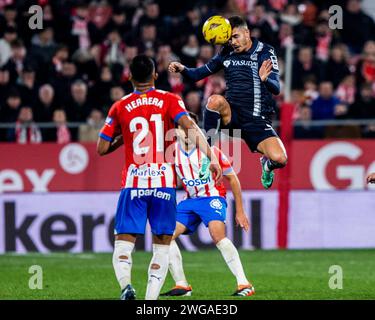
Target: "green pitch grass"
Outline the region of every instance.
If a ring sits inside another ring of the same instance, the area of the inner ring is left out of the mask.
[[[256,294],[248,299],[375,299],[375,250],[312,250],[308,251],[292,250],[288,251],[239,251],[246,273],[256,288]],[[0,299],[119,299],[119,288],[112,269],[112,254],[87,254],[56,254],[0,255]],[[185,270],[187,277],[193,288],[193,296],[180,299],[207,299],[211,300],[242,299],[229,296],[236,289],[236,283],[217,249],[197,252],[183,252]],[[147,277],[147,270],[151,253],[136,251],[133,256],[133,283],[139,299],[144,299]],[[29,278],[33,275],[28,273],[31,265],[40,265],[43,269],[43,290],[29,290]],[[331,265],[340,265],[343,270],[343,289],[331,290],[328,285],[329,279],[332,275],[328,272]],[[173,282],[169,274],[162,292],[172,288]]]

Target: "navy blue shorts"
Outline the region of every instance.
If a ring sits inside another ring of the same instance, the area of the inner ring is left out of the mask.
[[[209,222],[216,220],[220,221],[225,222],[227,205],[226,201],[223,197],[217,196],[212,197],[191,198],[181,201],[177,206],[177,222],[183,224],[187,229],[186,234],[191,234],[195,232],[201,222],[203,222],[207,228],[209,223]]]
[[[231,120],[229,124],[220,126],[220,129],[228,130],[230,132],[224,132],[233,137],[234,129],[241,129],[241,138],[245,141],[249,148],[253,152],[259,152],[257,149],[258,144],[264,140],[271,137],[278,137],[278,135],[272,126],[272,121],[265,117],[257,117],[252,118],[252,120],[245,124],[241,124],[238,120],[238,116],[232,107]]]
[[[118,203],[115,219],[115,234],[144,234],[146,226],[147,220],[148,219],[153,235],[173,235],[176,224],[176,190],[173,188],[153,188],[149,189],[133,188],[124,188],[121,192]]]

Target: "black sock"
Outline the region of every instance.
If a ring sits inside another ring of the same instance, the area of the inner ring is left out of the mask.
[[[283,168],[285,166],[282,164],[277,162],[270,159],[268,159],[266,163],[266,167],[268,168],[268,171],[272,171],[279,168]]]
[[[216,138],[217,137],[220,126],[221,116],[219,112],[211,110],[206,107],[205,107],[203,115],[203,125],[206,132],[207,140],[210,145],[213,145]]]

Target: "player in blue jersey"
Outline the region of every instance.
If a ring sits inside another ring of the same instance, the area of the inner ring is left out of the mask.
[[[232,28],[232,35],[228,44],[206,64],[198,68],[189,68],[178,62],[172,62],[169,66],[169,72],[179,72],[190,80],[198,81],[223,69],[227,87],[225,97],[218,95],[212,95],[208,100],[204,113],[204,128],[210,136],[214,136],[218,133],[218,129],[229,129],[230,134],[233,135],[233,129],[241,129],[241,136],[245,141],[252,152],[260,152],[263,156],[261,157],[262,173],[261,182],[266,189],[272,186],[274,174],[272,170],[284,167],[287,162],[287,155],[282,142],[272,127],[271,117],[274,112],[275,104],[271,94],[277,95],[280,93],[279,72],[275,50],[269,45],[250,37],[250,33],[245,20],[238,16],[229,17]],[[201,171],[203,177],[209,174],[207,168],[209,163],[203,164]]]

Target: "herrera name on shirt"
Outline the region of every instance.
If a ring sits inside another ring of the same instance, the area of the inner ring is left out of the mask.
[[[164,100],[156,98],[157,97],[143,97],[132,101],[126,105],[125,106],[126,110],[129,112],[141,106],[147,105],[149,106],[151,105],[156,106],[160,108],[162,108],[164,103]]]

